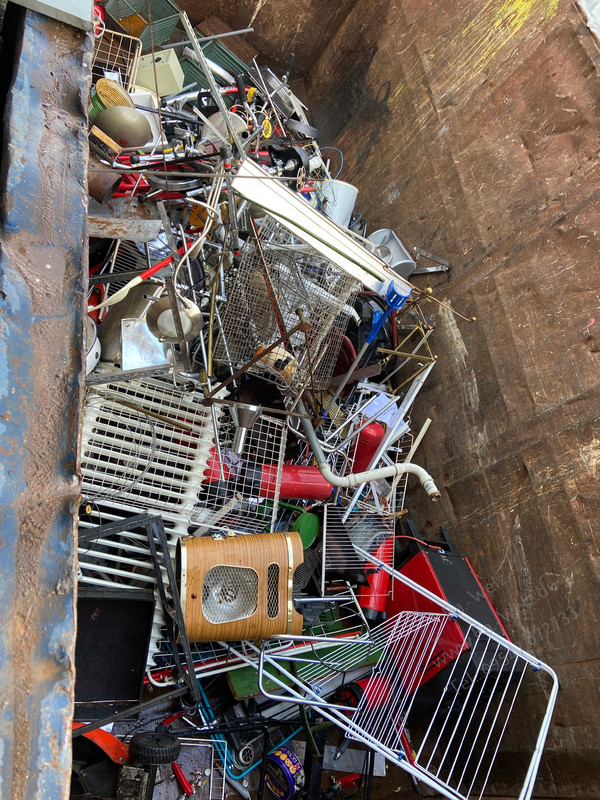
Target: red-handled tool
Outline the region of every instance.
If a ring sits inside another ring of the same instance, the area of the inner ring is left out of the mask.
[[[178,783],[182,791],[186,796],[190,796],[194,794],[195,790],[193,786],[187,779],[178,763],[174,762],[172,765],[173,772]]]
[[[166,726],[170,725],[177,719],[181,717],[187,713],[185,710],[181,710],[172,714],[163,720],[162,719],[161,725]]]
[[[132,288],[150,277],[174,261],[173,255],[171,255],[160,261],[131,280],[124,286],[112,295],[96,306],[87,310],[90,312],[103,308],[112,305],[121,300],[127,295]],[[176,251],[181,256],[188,251],[192,251],[193,245],[189,249],[183,246]]]

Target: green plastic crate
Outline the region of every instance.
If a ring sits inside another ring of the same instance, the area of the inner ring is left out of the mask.
[[[197,85],[194,90],[201,88],[208,89],[209,85],[204,72],[200,66],[200,65],[184,56],[183,56],[178,59],[184,74],[184,86],[195,82]],[[219,84],[219,80],[217,76],[213,76],[218,86]]]
[[[142,52],[150,51],[152,47],[156,48],[169,40],[179,20],[179,9],[172,0],[149,0],[149,5],[147,0],[108,0],[106,7],[107,13],[124,28],[128,34],[138,37],[142,42]],[[152,21],[148,24],[149,15]]]

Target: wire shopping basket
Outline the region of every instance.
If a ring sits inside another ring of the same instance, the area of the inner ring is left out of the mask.
[[[92,60],[92,82],[95,83],[98,79],[107,77],[117,81],[127,92],[132,89],[137,70],[142,48],[142,43],[140,39],[135,37],[109,30],[104,30],[101,36],[95,39]]]
[[[325,389],[333,372],[349,316],[353,313],[352,300],[359,283],[292,234],[282,225],[267,215],[257,232],[244,246],[239,267],[233,272],[227,307],[223,316],[221,333],[216,343],[214,357],[235,369],[248,362],[268,346],[281,339],[281,345],[253,364],[248,371],[277,384],[285,391],[297,391],[307,385]],[[298,310],[311,327],[309,332],[288,333],[298,324]]]

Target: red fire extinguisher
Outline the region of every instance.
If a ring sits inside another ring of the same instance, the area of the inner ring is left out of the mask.
[[[367,586],[358,586],[357,599],[367,619],[371,622],[378,622],[386,618],[386,607],[391,577],[382,567],[366,564],[365,573],[368,584]],[[372,555],[392,567],[394,550],[394,537],[391,533],[375,550]]]

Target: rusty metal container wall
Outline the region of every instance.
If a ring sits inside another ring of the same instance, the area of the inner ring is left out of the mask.
[[[446,523],[474,564],[511,637],[557,669],[562,688],[536,786],[538,796],[598,796],[600,768],[598,697],[598,400],[598,235],[597,220],[598,44],[575,4],[564,2],[446,2],[438,5],[381,1],[356,6],[308,76],[308,88],[322,140],[342,148],[345,160],[344,178],[360,187],[358,207],[374,228],[390,224],[410,247],[420,246],[452,261],[451,276],[418,279],[434,287],[434,295],[476,322],[469,322],[432,303],[427,310],[436,318],[435,349],[440,358],[435,376],[423,393],[418,412],[434,419],[420,455],[443,488],[439,506],[424,505],[417,491],[409,497],[408,508],[428,531]],[[506,757],[508,776],[512,758],[518,758],[518,742]]]
[[[6,100],[3,155],[0,278],[0,419],[2,424],[0,562],[0,663],[2,667],[2,713],[0,717],[0,796],[13,800],[58,799],[68,796],[74,671],[75,607],[74,521],[79,495],[77,456],[82,385],[82,324],[85,277],[87,273],[86,200],[87,140],[84,111],[88,91],[90,44],[84,34],[41,15],[12,7],[5,18],[4,33],[14,43],[15,72]]]

